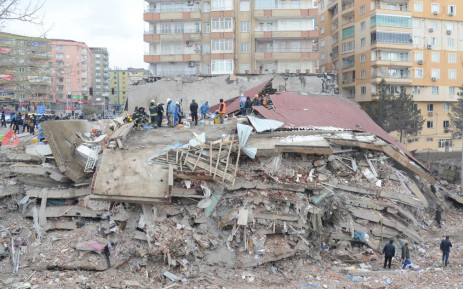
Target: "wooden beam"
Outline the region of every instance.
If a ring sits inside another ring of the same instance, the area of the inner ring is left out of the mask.
[[[215,169],[214,175],[213,179],[215,179],[217,173],[218,165],[220,160],[222,147],[223,143],[221,141],[220,143],[219,152],[218,152],[216,164]]]
[[[224,172],[226,173],[228,168],[229,160],[233,145],[234,144],[230,144],[230,146],[226,161],[225,171]],[[223,182],[225,178],[225,174],[222,179]],[[233,137],[231,138],[234,138],[234,134]]]
[[[204,145],[200,147],[202,148],[200,149],[198,157],[194,165],[193,170],[194,171],[201,157],[203,151]]]

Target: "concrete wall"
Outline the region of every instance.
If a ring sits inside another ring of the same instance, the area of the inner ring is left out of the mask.
[[[201,105],[204,101],[209,101],[210,106],[218,103],[220,98],[227,99],[235,97],[248,90],[270,79],[275,76],[273,83],[273,87],[279,91],[297,91],[308,94],[318,94],[322,93],[333,94],[335,81],[334,76],[321,74],[315,75],[278,75],[267,74],[263,75],[241,75],[235,76],[236,80],[231,80],[229,75],[224,75],[208,77],[194,76],[179,76],[163,78],[152,83],[134,85],[129,87],[128,96],[129,113],[133,111],[135,106],[142,106],[148,108],[150,100],[154,99],[157,103],[162,102],[165,104],[168,97],[177,101],[183,100],[183,108],[186,113],[189,111],[189,105],[194,98]]]

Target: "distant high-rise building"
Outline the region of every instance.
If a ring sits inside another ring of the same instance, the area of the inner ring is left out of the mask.
[[[133,81],[137,81],[144,75],[150,74],[148,73],[150,72],[142,68],[130,68],[126,69],[111,69],[110,74],[109,83],[111,92],[110,105],[117,110],[120,111],[124,106],[128,96],[128,87]]]
[[[34,111],[37,105],[46,105],[48,108],[53,101],[52,80],[51,59],[49,54],[51,50],[51,44],[49,40],[41,38],[30,37],[6,33],[0,33],[0,105],[14,110],[25,111]]]
[[[65,111],[69,114],[72,110],[79,112],[83,104],[88,102],[91,98],[89,92],[92,82],[92,71],[91,52],[86,43],[70,40],[52,39],[52,51],[51,51],[54,74],[53,75],[54,100],[56,104],[56,111]]]
[[[278,0],[273,1],[263,0],[212,0],[208,1],[190,0],[146,0],[144,19],[148,24],[143,40],[148,44],[144,59],[150,66],[151,73],[155,75],[190,74],[268,73],[303,72],[317,72],[319,58],[317,41],[319,33],[317,26],[317,18],[318,10],[314,4],[316,0]]]
[[[403,87],[413,96],[416,108],[420,109],[425,121],[421,135],[410,137],[405,140],[408,150],[428,150],[435,151],[459,149],[461,141],[455,142],[448,130],[450,124],[448,114],[452,106],[458,99],[457,92],[462,83],[463,67],[461,59],[463,58],[463,13],[457,13],[463,6],[463,2],[459,0],[438,1],[434,0],[318,0],[320,36],[319,42],[321,72],[332,72],[338,75],[340,93],[363,104],[378,101],[379,84],[383,78],[390,87],[389,94],[398,95]]]
[[[92,59],[92,86],[94,99],[97,100],[93,103],[99,106],[100,110],[106,109],[107,111],[110,98],[109,73],[109,54],[106,48],[99,48],[89,47],[92,54],[91,61]]]

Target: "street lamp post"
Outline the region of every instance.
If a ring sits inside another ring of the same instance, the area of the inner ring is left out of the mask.
[[[65,113],[67,116],[67,112],[69,107],[69,100],[72,96],[72,93],[69,91],[68,91],[66,104]]]

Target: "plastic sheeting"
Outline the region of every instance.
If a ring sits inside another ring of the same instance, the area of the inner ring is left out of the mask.
[[[157,153],[152,157],[147,160],[148,164],[152,165],[154,163],[154,159],[162,155],[166,154],[167,150],[175,149],[184,147],[183,146],[183,144],[177,141],[176,141],[171,144],[165,147],[160,151]]]
[[[252,125],[257,132],[272,131],[273,131],[283,126],[285,124],[282,122],[270,119],[262,119],[252,116],[247,116]]]
[[[253,147],[245,147],[245,145],[251,133],[253,128],[250,126],[242,124],[237,124],[237,128],[238,136],[241,148],[242,151],[253,160],[255,157],[257,152],[257,148]]]

